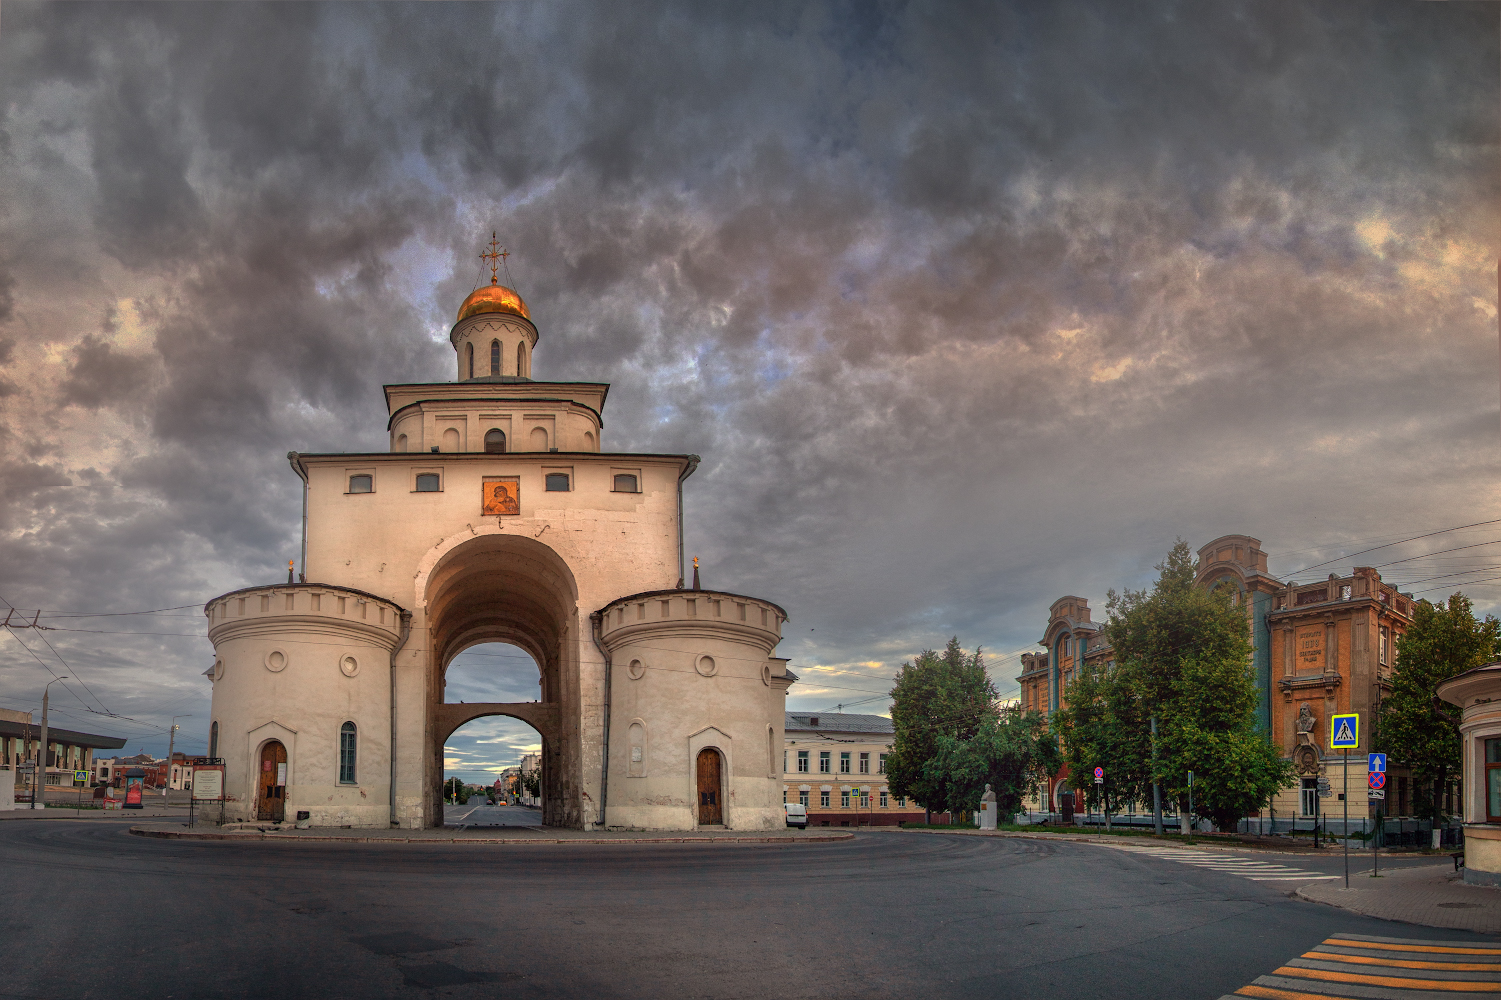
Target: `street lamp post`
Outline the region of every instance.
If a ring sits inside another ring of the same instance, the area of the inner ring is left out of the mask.
[[[189,714],[172,717],[169,735],[169,750],[167,761],[168,766],[166,780],[163,790],[164,804],[168,801],[170,788],[173,763],[173,751],[175,744],[175,732],[179,728],[176,724],[177,718],[193,717]]]
[[[45,791],[46,765],[48,749],[48,709],[50,689],[51,684],[67,679],[68,675],[62,675],[49,682],[44,688],[40,729],[40,744],[38,752],[38,765],[34,786],[33,809],[45,809]]]

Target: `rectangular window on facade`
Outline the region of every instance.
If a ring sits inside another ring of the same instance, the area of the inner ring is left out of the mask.
[[[1380,665],[1389,665],[1390,630],[1388,626],[1381,626],[1379,630],[1378,648],[1379,658]]]
[[[870,765],[870,753],[866,752],[860,752],[859,757],[859,773],[864,774],[868,774]]]
[[[851,752],[840,752],[840,773],[847,774],[851,773]]]
[[[886,774],[886,766],[887,754],[878,754],[878,774]]]
[[[830,804],[830,792],[827,790],[820,790],[820,806],[827,808]]]
[[[436,492],[441,491],[441,482],[439,474],[433,473],[424,473],[416,476],[415,492]]]
[[[348,492],[352,494],[361,493],[373,493],[373,476],[368,474],[358,474],[350,476]]]
[[[545,490],[549,492],[565,492],[570,491],[570,476],[566,473],[548,473],[545,477]]]
[[[884,789],[880,791],[879,798],[879,806],[884,809],[888,807],[889,803],[888,798],[888,791]]]
[[[638,476],[633,474],[614,474],[612,492],[640,493]]]
[[[1302,778],[1300,793],[1300,814],[1307,817],[1318,816],[1318,791],[1316,778]]]
[[[783,767],[784,773],[788,771],[788,751],[784,749],[784,754]]]
[[[850,808],[850,794],[848,790],[842,790],[840,797],[840,804],[842,808]]]
[[[783,795],[783,800],[785,804],[789,802],[789,791],[784,788]]]
[[[1487,809],[1487,822],[1501,823],[1501,739],[1485,739],[1485,781]]]
[[[799,773],[809,773],[809,751],[797,751],[797,769]]]
[[[831,773],[831,752],[824,751],[819,753],[819,773]]]
[[[806,790],[799,790],[799,802],[806,808],[809,804],[810,793]]]

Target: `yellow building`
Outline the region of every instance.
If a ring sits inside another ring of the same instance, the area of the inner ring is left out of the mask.
[[[885,765],[895,735],[892,720],[883,716],[840,713],[787,713],[784,724],[784,802],[801,802],[807,809],[809,826],[897,825],[902,822],[922,822],[925,812],[913,802],[893,795],[886,784]]]

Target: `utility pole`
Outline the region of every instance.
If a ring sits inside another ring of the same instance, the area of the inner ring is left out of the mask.
[[[56,678],[45,686],[42,707],[37,773],[34,786],[33,809],[45,808],[46,767],[48,750],[48,708],[51,683],[67,679],[67,674]]]

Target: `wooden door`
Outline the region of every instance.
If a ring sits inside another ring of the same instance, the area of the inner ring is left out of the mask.
[[[287,756],[285,747],[278,741],[268,741],[261,751],[257,819],[282,822],[285,815],[285,792]]]
[[[698,819],[699,825],[718,825],[723,823],[721,795],[721,756],[716,749],[703,749],[697,758]]]

